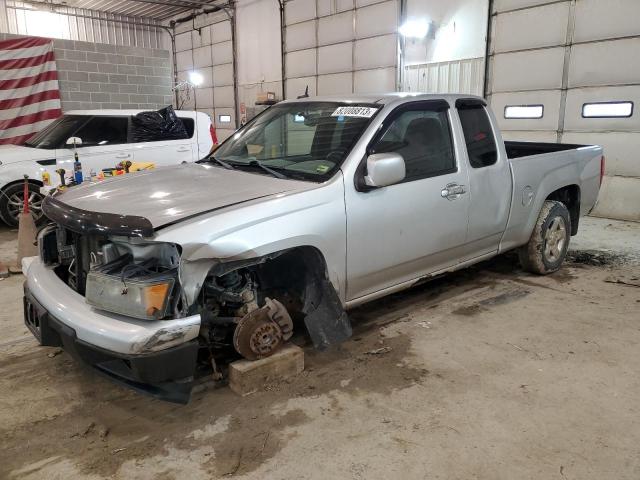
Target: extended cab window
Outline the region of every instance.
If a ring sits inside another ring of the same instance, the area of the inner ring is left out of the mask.
[[[127,143],[127,133],[128,117],[119,117],[97,116],[88,121],[75,135],[82,140],[82,147],[91,146],[114,145]]]
[[[490,120],[484,107],[479,105],[468,106],[460,107],[458,111],[463,130],[470,164],[474,168],[480,168],[489,166],[496,163],[498,155]]]
[[[405,163],[406,175],[403,183],[453,172],[456,168],[453,145],[447,111],[441,109],[437,110],[420,109],[422,110],[406,110],[394,116],[382,135],[374,143],[370,149],[370,153],[389,153],[393,152],[402,155]]]

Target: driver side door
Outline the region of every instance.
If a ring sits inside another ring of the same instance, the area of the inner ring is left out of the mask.
[[[406,172],[404,180],[397,184],[380,188],[369,189],[360,185],[357,178],[354,186],[346,188],[347,226],[347,301],[356,301],[387,293],[395,287],[399,288],[421,277],[456,264],[463,252],[466,240],[469,205],[467,165],[455,156],[454,139],[449,103],[439,100],[407,103],[400,106],[385,119],[380,131],[367,147],[367,155],[378,153],[399,153],[404,159]],[[358,177],[366,173],[359,170]]]

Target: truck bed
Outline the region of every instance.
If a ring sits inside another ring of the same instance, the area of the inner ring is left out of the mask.
[[[583,147],[586,145],[555,143],[534,142],[514,141],[504,141],[508,159],[511,159],[547,153],[576,149]]]

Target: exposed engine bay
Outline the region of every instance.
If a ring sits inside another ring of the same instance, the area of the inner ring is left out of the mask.
[[[215,375],[219,377],[218,361],[239,355],[250,360],[268,357],[280,349],[293,335],[294,325],[291,315],[281,300],[293,305],[286,294],[269,284],[268,269],[263,266],[243,266],[220,273],[213,269],[205,274],[191,302],[185,293],[181,276],[181,248],[177,245],[124,237],[79,234],[59,226],[49,225],[43,232],[40,243],[41,257],[70,288],[84,296],[87,303],[97,309],[142,320],[159,321],[199,314],[201,319],[198,358],[201,364],[212,367]]]

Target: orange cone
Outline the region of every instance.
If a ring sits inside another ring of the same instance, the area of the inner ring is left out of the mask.
[[[12,268],[11,271],[17,273],[22,271],[22,259],[26,257],[36,256],[39,252],[36,243],[37,228],[29,209],[29,199],[28,176],[25,175],[23,201],[23,209],[20,215],[19,221],[18,238],[18,251],[15,269]]]

